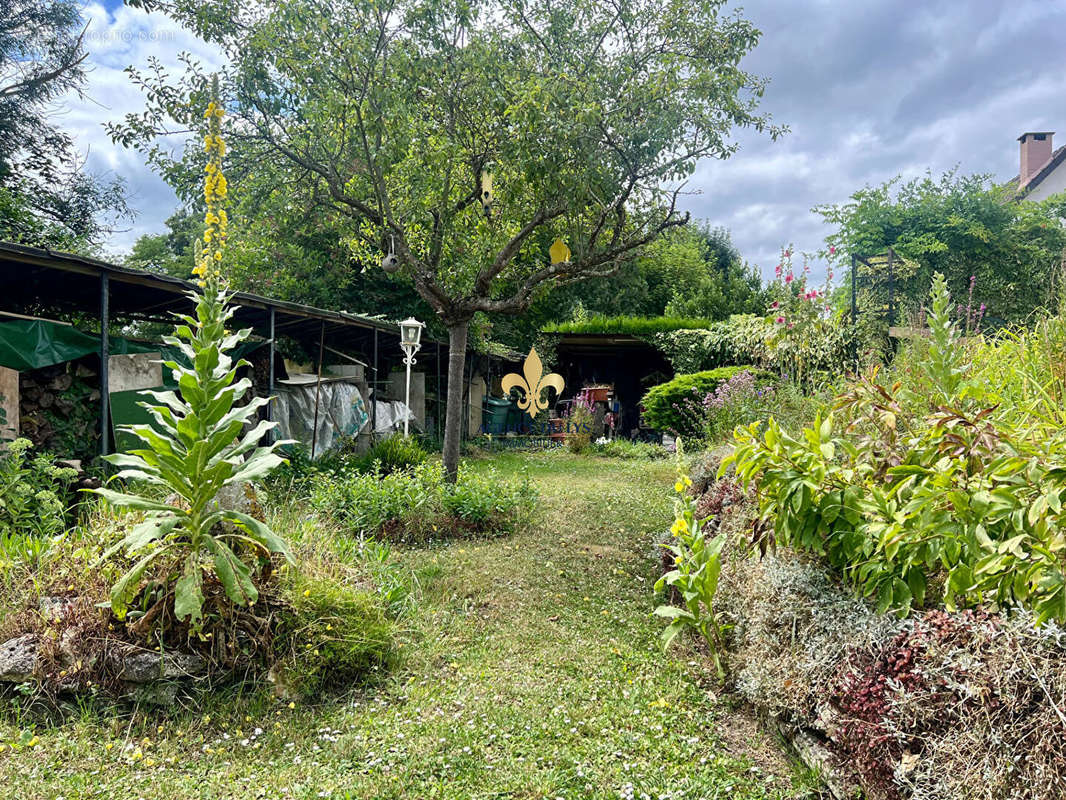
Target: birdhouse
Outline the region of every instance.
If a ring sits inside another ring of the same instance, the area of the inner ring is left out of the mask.
[[[483,207],[487,212],[493,200],[493,174],[487,171],[482,173],[481,178],[481,183],[480,200]]]
[[[549,254],[552,264],[569,263],[571,256],[571,252],[568,246],[560,239],[556,239],[549,250]]]
[[[394,253],[389,253],[383,257],[381,264],[382,270],[388,274],[394,274],[399,270],[401,265],[399,257]]]

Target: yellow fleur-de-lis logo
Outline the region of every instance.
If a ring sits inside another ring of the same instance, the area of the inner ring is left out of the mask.
[[[503,391],[508,395],[515,387],[522,392],[522,396],[518,401],[519,408],[526,411],[531,418],[548,406],[548,400],[542,396],[547,388],[554,388],[557,394],[561,394],[564,388],[564,378],[556,373],[543,374],[543,365],[534,348],[532,347],[523,364],[524,377],[515,373],[510,373],[504,376],[501,383]]]

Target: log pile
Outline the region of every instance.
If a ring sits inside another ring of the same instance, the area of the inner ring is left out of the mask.
[[[82,362],[69,362],[20,374],[20,435],[30,440],[38,450],[51,452],[60,457],[90,460],[98,452],[100,395],[98,371]]]

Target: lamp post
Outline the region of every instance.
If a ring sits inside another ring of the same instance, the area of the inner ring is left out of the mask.
[[[406,368],[406,382],[405,405],[407,409],[404,421],[404,433],[405,439],[409,434],[409,420],[411,415],[410,400],[411,366],[416,363],[414,357],[420,348],[420,339],[424,323],[410,317],[399,323],[401,335],[401,347],[405,354],[404,361]]]

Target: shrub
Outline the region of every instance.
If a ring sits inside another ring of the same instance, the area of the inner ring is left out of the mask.
[[[570,408],[566,421],[566,432],[565,443],[570,452],[577,454],[585,452],[591,444],[594,422],[593,408],[580,398],[576,398]]]
[[[624,460],[655,460],[664,459],[669,455],[669,451],[660,445],[652,443],[631,441],[626,439],[614,439],[609,441],[600,443],[593,443],[589,448],[591,453],[599,456]]]
[[[383,475],[417,466],[425,461],[429,455],[416,439],[396,434],[375,444],[364,454],[351,462],[351,466],[360,471],[371,472],[377,464]]]
[[[687,437],[699,437],[704,435],[705,419],[704,400],[717,390],[719,386],[741,372],[748,372],[761,380],[769,380],[769,375],[752,367],[735,366],[677,376],[669,382],[654,387],[647,392],[642,401],[646,421],[655,429]]]
[[[504,481],[494,471],[484,475],[461,469],[455,485],[446,485],[440,463],[425,463],[410,470],[385,475],[378,472],[324,478],[316,483],[311,496],[312,505],[322,512],[333,516],[355,535],[383,535],[418,539],[434,534],[444,535],[474,532],[500,534],[510,532],[526,523],[535,503],[536,495],[528,481]]]
[[[1037,621],[1066,621],[1066,577],[1061,556],[1066,484],[1063,387],[1057,380],[1066,351],[1061,320],[1044,323],[1034,333],[1002,341],[962,340],[952,318],[946,285],[938,274],[933,284],[929,341],[918,341],[889,386],[876,382],[876,372],[854,383],[836,402],[837,408],[794,437],[771,419],[764,434],[755,426],[738,430],[734,460],[738,478],[759,488],[761,520],[781,543],[822,555],[866,596],[876,596],[879,609],[895,608],[902,614],[931,602],[943,602],[950,610],[960,605],[1019,606],[1032,610]]]
[[[47,537],[61,533],[66,526],[67,500],[66,493],[77,474],[74,469],[57,467],[48,454],[32,454],[32,443],[24,438],[18,438],[8,444],[6,452],[0,454],[0,535],[10,539],[26,536]]]

